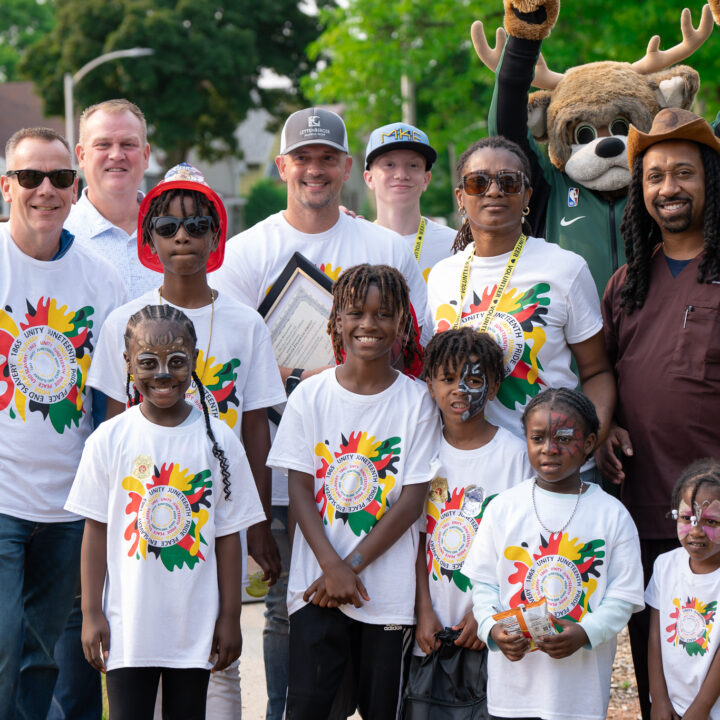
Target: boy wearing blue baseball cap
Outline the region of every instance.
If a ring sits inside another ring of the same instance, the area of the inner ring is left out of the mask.
[[[400,122],[379,127],[371,133],[366,150],[364,179],[369,188],[375,193],[377,213],[377,224],[399,233],[409,243],[426,281],[430,270],[435,263],[452,254],[451,249],[456,234],[454,230],[423,217],[420,210],[420,197],[427,188],[431,178],[431,168],[437,158],[437,153],[429,142],[426,134],[414,126]]]

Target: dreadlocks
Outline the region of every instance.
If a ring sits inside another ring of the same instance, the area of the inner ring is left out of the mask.
[[[456,171],[458,183],[461,182],[469,160],[476,152],[485,149],[497,149],[509,151],[517,157],[530,185],[532,181],[532,175],[530,163],[526,155],[520,146],[514,142],[502,136],[490,136],[476,141],[461,154],[457,162]],[[467,218],[465,218],[452,246],[453,253],[457,253],[469,245],[473,240],[471,229]],[[527,224],[527,219],[523,217],[523,223]],[[528,224],[527,232],[530,232]]]
[[[472,358],[474,362],[479,362],[484,372],[495,381],[502,381],[504,377],[503,351],[492,336],[484,332],[478,332],[467,326],[438,333],[429,342],[425,350],[424,378],[433,379],[441,368],[444,373],[455,371]]]
[[[621,305],[629,316],[635,310],[643,307],[648,294],[652,254],[656,245],[662,241],[661,229],[646,210],[643,191],[643,152],[636,157],[633,166],[628,198],[620,228],[625,244],[627,267],[626,276],[621,292]],[[697,281],[702,284],[720,280],[720,156],[705,144],[698,144],[705,172],[705,203],[703,229],[704,243],[704,253],[699,265]]]
[[[212,228],[215,233],[220,226],[220,219],[216,208],[202,192],[195,190],[176,188],[162,193],[152,199],[148,207],[142,222],[142,241],[144,245],[152,245],[151,225],[153,217],[167,215],[171,203],[177,197],[181,198],[184,217],[209,214],[212,219]],[[186,208],[185,200],[190,200],[193,204],[193,210],[189,214]]]
[[[191,340],[194,350],[197,340],[195,329],[191,320],[181,311],[174,306],[165,305],[147,305],[130,317],[124,335],[125,346],[127,351],[134,336],[135,329],[144,321],[158,321],[180,325]],[[211,442],[213,455],[219,462],[222,477],[225,499],[231,499],[229,464],[224,452],[217,442],[210,421],[210,416],[205,396],[205,388],[197,375],[193,370],[192,377],[197,389],[204,418],[207,435]],[[138,404],[143,400],[135,387],[133,397],[130,392],[131,377],[128,371],[126,381],[126,391],[129,406]]]
[[[399,271],[387,265],[376,265],[362,264],[347,269],[342,273],[333,287],[333,303],[327,329],[331,339],[337,364],[342,363],[342,337],[336,325],[337,315],[344,309],[356,303],[364,304],[371,284],[378,288],[383,302],[392,312],[400,317],[400,337],[404,339],[403,356],[405,370],[409,370],[415,361],[421,360],[422,356],[410,307],[409,291],[405,279]]]

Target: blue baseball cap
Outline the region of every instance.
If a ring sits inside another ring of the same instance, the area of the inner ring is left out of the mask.
[[[398,122],[379,127],[371,133],[366,149],[365,164],[365,169],[369,170],[371,163],[380,155],[391,150],[408,149],[419,153],[426,158],[426,170],[430,170],[437,158],[437,152],[429,143],[427,135],[422,131],[415,127],[406,123]]]

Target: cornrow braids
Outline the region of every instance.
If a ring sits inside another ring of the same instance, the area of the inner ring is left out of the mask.
[[[223,450],[217,442],[211,427],[210,416],[205,396],[205,389],[200,379],[195,371],[192,372],[192,377],[197,389],[205,421],[206,431],[212,445],[212,453],[219,463],[222,476],[225,499],[229,500],[231,496],[229,464],[226,456]]]
[[[175,198],[180,197],[182,201],[183,216],[210,214],[212,221],[213,233],[220,227],[219,215],[213,203],[200,191],[180,188],[174,188],[162,193],[151,200],[142,222],[142,243],[147,246],[152,244],[151,224],[152,218],[167,215],[170,205]],[[193,210],[191,214],[186,211],[185,200],[191,200],[193,204]]]
[[[575,389],[562,387],[560,388],[549,388],[539,393],[530,400],[525,408],[522,418],[523,429],[527,431],[527,419],[534,410],[544,405],[562,405],[575,414],[583,423],[586,437],[591,434],[598,434],[600,424],[593,402],[583,393]]]
[[[682,473],[679,479],[673,489],[671,499],[671,508],[677,510],[683,494],[688,487],[692,488],[690,508],[692,508],[695,502],[697,494],[701,486],[707,485],[714,487],[720,492],[720,461],[713,458],[705,458],[692,462]]]
[[[393,313],[400,316],[400,335],[405,337],[403,356],[405,370],[409,370],[415,362],[422,360],[422,352],[419,345],[416,329],[412,319],[408,287],[404,277],[398,270],[386,265],[360,264],[343,271],[333,287],[333,303],[327,327],[327,331],[331,339],[336,362],[341,365],[343,347],[341,334],[338,330],[336,322],[338,313],[357,302],[364,303],[371,285],[377,286],[383,301]]]
[[[478,332],[467,326],[456,329],[452,329],[436,334],[425,347],[424,372],[423,378],[432,380],[442,368],[445,373],[457,370],[461,365],[473,358],[473,362],[480,362],[485,373],[495,381],[502,381],[505,375],[503,351],[497,343],[492,335],[485,332]]]
[[[477,152],[484,149],[505,150],[515,155],[521,164],[522,170],[528,179],[528,186],[532,185],[532,175],[531,166],[526,154],[518,144],[500,135],[496,135],[480,139],[468,147],[459,157],[456,166],[457,181],[459,186],[470,158]],[[473,237],[468,219],[465,218],[456,236],[452,249],[454,254],[463,250],[473,241]],[[522,221],[524,230],[527,234],[531,234],[531,227],[527,218],[523,217]]]
[[[649,290],[651,260],[654,249],[662,240],[661,229],[646,210],[643,191],[642,170],[645,151],[636,157],[633,166],[627,202],[620,227],[625,243],[627,267],[625,281],[621,290],[620,304],[628,315],[643,307]],[[720,279],[720,175],[720,155],[704,144],[698,144],[705,172],[705,202],[703,228],[704,244],[704,254],[699,264],[697,283],[710,283]]]

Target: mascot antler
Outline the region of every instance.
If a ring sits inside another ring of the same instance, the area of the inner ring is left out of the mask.
[[[660,36],[654,35],[649,42],[645,56],[631,65],[632,69],[641,74],[648,74],[659,71],[684,60],[694,53],[705,42],[712,32],[713,26],[713,17],[710,6],[707,4],[703,6],[701,18],[697,29],[693,26],[691,13],[688,8],[684,8],[681,15],[681,28],[683,41],[677,45],[665,51],[659,51]]]
[[[471,37],[476,53],[480,59],[491,71],[495,72],[499,63],[507,38],[505,30],[501,27],[496,30],[496,43],[495,48],[491,48],[486,38],[483,23],[475,20],[471,28]],[[564,76],[564,74],[551,71],[548,67],[541,53],[535,68],[533,86],[542,89],[553,90]]]

